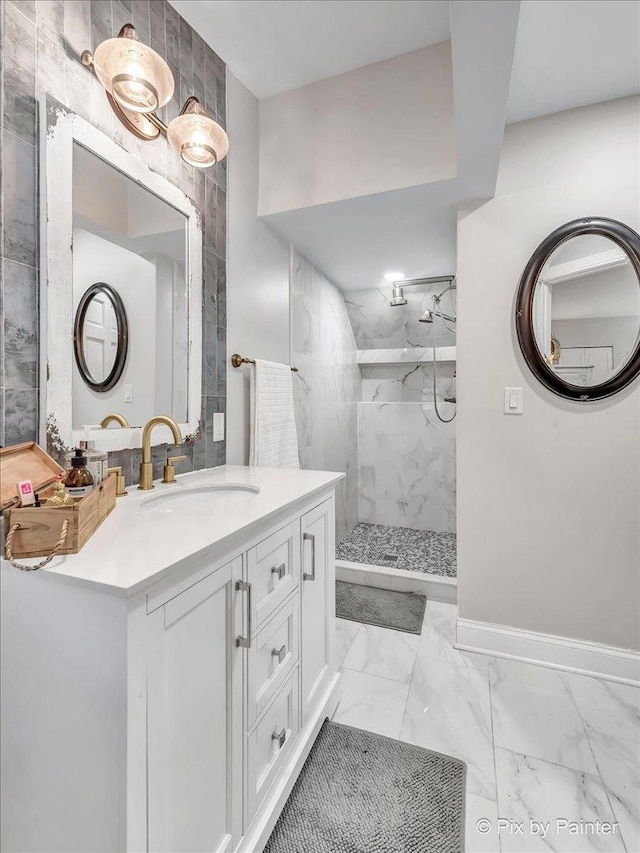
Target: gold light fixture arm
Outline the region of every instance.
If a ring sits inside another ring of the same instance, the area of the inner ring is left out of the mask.
[[[158,80],[152,76],[141,78],[139,70],[129,71],[126,66],[111,77],[105,70],[105,51],[101,45],[115,43],[119,39],[131,39],[139,45],[138,51],[154,57],[156,65],[161,69],[165,69],[173,84],[171,72],[163,59],[157,53],[140,41],[132,24],[128,23],[121,28],[116,39],[107,40],[97,47],[95,55],[87,49],[81,53],[81,62],[86,68],[96,75],[104,87],[110,105],[121,123],[140,140],[151,141],[158,139],[160,135],[167,137],[170,145],[183,160],[193,166],[203,168],[211,167],[224,158],[228,150],[228,138],[223,128],[207,115],[204,108],[195,96],[188,97],[178,115],[167,125],[155,111],[123,102],[121,87],[144,86],[151,102],[166,104],[170,96],[160,101],[157,88]],[[165,85],[162,91],[167,95],[166,78],[162,78]]]

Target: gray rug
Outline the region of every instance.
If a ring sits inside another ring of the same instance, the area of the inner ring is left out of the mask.
[[[340,581],[336,581],[336,616],[340,618],[420,635],[426,604],[426,596],[414,593],[402,592]]]
[[[265,853],[462,853],[464,849],[464,800],[466,765],[460,760],[372,733],[327,721],[322,728],[265,848]]]

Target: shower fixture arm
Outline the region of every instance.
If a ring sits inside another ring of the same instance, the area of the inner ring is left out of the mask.
[[[456,287],[454,274],[447,276],[437,276],[412,279],[403,279],[392,282],[393,294],[390,304],[391,307],[406,305],[407,301],[404,295],[404,287],[410,287],[424,285],[443,283],[447,285],[439,295],[438,299],[446,292],[451,289]]]

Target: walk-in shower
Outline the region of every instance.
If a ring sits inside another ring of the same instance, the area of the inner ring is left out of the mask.
[[[345,580],[423,592],[441,600],[455,600],[456,568],[455,384],[457,311],[455,276],[449,275],[390,280],[388,286],[349,293],[345,300],[356,343],[362,382],[360,401],[357,406],[358,432],[357,454],[358,524],[337,544],[338,576]]]

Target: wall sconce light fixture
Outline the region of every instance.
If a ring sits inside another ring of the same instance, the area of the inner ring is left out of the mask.
[[[132,24],[125,24],[116,38],[108,39],[99,44],[94,54],[87,50],[80,55],[83,65],[93,71],[104,88],[109,102],[117,117],[127,129],[143,140],[152,141],[164,134],[173,149],[186,163],[199,168],[206,168],[214,165],[226,156],[229,145],[227,135],[221,126],[207,116],[205,110],[196,97],[192,96],[187,99],[179,115],[166,125],[158,116],[155,111],[169,102],[174,94],[174,80],[169,66],[155,51],[140,41]]]

